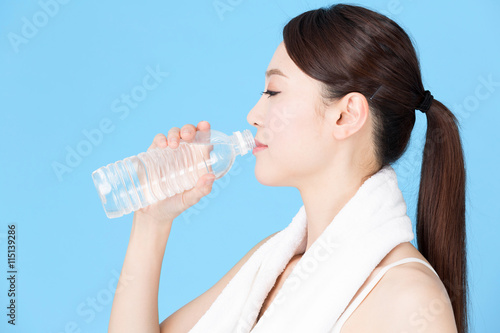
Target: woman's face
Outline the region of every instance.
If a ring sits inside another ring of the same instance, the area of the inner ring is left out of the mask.
[[[247,121],[257,128],[256,140],[269,147],[255,153],[256,159],[255,175],[260,183],[270,186],[293,186],[297,187],[304,181],[311,182],[316,177],[326,173],[328,165],[334,154],[335,144],[333,139],[328,130],[328,124],[318,116],[319,110],[322,106],[320,95],[320,82],[309,77],[298,68],[288,55],[283,42],[277,48],[267,69],[268,76],[265,80],[265,91],[270,91],[273,96],[262,94],[262,96],[247,116]]]

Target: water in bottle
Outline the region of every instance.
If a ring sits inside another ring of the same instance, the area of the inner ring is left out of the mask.
[[[177,148],[155,148],[102,167],[92,172],[92,177],[106,214],[110,218],[116,218],[187,190],[193,188],[200,177],[207,173],[213,173],[217,179],[225,175],[233,165],[236,156],[248,154],[255,146],[255,140],[250,130],[233,132],[230,136],[218,131],[210,129],[206,131],[197,131],[195,137],[190,143],[181,139]]]

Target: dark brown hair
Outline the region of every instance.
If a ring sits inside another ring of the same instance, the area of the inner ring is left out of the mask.
[[[306,12],[290,20],[283,29],[283,39],[288,55],[301,70],[311,77],[323,83],[325,88],[322,93],[325,100],[336,100],[351,92],[359,92],[367,98],[373,118],[375,156],[380,167],[391,164],[400,158],[406,150],[415,121],[415,109],[424,101],[425,91],[422,82],[419,62],[410,38],[400,26],[387,17],[362,7],[338,4]],[[446,106],[434,99],[427,113],[427,129],[421,169],[421,177],[417,213],[417,233],[418,249],[434,268],[445,286],[451,301],[458,333],[468,332],[467,304],[468,292],[466,269],[465,206],[465,167],[457,120]]]

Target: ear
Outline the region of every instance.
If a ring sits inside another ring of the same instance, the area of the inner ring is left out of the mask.
[[[335,117],[332,124],[332,133],[336,140],[343,140],[353,135],[362,129],[368,118],[369,112],[369,107],[366,98],[360,93],[356,92],[352,92],[341,98],[332,108],[333,108],[331,116]]]

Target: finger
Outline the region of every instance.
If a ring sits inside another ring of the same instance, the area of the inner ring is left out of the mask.
[[[197,129],[200,131],[209,131],[211,127],[209,122],[207,121],[200,121],[197,126]],[[210,153],[213,149],[213,145],[207,145],[203,147],[202,146],[203,151],[203,155],[207,158],[209,158],[210,154]]]
[[[167,137],[168,142],[168,146],[174,149],[178,147],[180,138],[180,128],[176,127],[172,127],[168,132]]]
[[[206,131],[210,129],[210,123],[207,121],[200,121],[197,126],[197,129],[202,131]]]
[[[148,149],[149,150],[156,148],[163,148],[167,147],[167,140],[166,136],[162,133],[158,133],[154,138],[152,143]]]
[[[197,130],[195,126],[191,124],[187,124],[183,126],[181,130],[181,139],[189,142],[194,139]]]
[[[181,201],[185,208],[186,209],[194,205],[200,201],[202,197],[208,195],[211,191],[213,184],[214,179],[215,181],[215,175],[211,174],[206,174],[199,178],[194,188],[191,189],[182,193]]]

